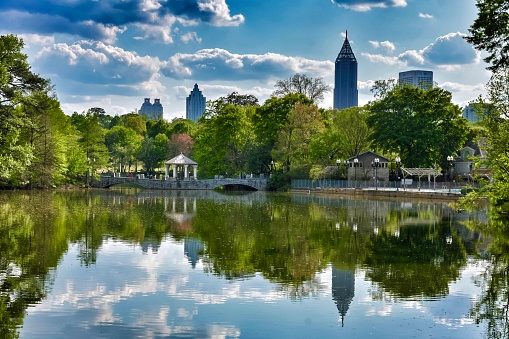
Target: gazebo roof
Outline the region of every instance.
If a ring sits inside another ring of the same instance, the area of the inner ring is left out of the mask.
[[[182,153],[177,156],[165,162],[165,165],[198,165],[198,163],[197,163],[191,159],[185,156]]]
[[[417,176],[421,177],[423,176],[430,175],[434,177],[441,175],[438,171],[432,168],[401,168],[402,171],[408,175],[413,176]]]

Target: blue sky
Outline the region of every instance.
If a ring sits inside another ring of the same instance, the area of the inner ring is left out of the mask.
[[[452,92],[454,102],[462,106],[481,94],[490,75],[480,54],[462,39],[477,16],[475,0],[296,0],[292,1],[246,0],[2,0],[0,4],[0,34],[16,34],[24,39],[33,71],[51,80],[65,113],[82,112],[92,107],[103,107],[109,115],[123,114],[140,108],[144,98],[160,98],[164,108],[164,118],[185,117],[185,99],[196,82],[209,101],[234,92],[255,95],[262,104],[273,92],[275,82],[298,73],[313,77],[321,77],[333,87],[334,61],[342,45],[346,30],[358,62],[359,104],[364,105],[373,98],[369,90],[375,80],[397,78],[399,72],[414,69],[432,70],[439,86]],[[319,105],[326,108],[332,107],[332,91]]]

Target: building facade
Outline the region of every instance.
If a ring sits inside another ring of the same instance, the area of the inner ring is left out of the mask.
[[[199,120],[205,111],[206,105],[206,97],[204,97],[199,89],[197,84],[195,84],[193,89],[190,94],[186,99],[186,118],[195,121],[195,122]]]
[[[407,84],[417,88],[426,89],[430,89],[433,85],[433,71],[417,70],[409,70],[411,71],[399,72],[399,85],[403,85]]]
[[[154,104],[150,103],[150,98],[145,98],[143,103],[139,111],[138,110],[138,114],[142,115],[146,115],[149,119],[154,120],[158,120],[163,118],[163,107],[161,103],[160,104],[160,99],[155,99]]]
[[[469,105],[467,105],[463,110],[462,116],[470,122],[473,123],[479,122],[480,120],[480,119],[475,110],[473,106]]]
[[[335,73],[334,96],[333,108],[341,110],[342,109],[354,106],[358,106],[358,99],[357,78],[358,66],[357,61],[348,40],[347,34],[342,47],[335,61]]]

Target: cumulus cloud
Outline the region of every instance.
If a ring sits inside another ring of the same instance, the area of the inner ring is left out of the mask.
[[[84,41],[80,41],[70,45],[64,43],[54,44],[53,46],[44,48],[36,55],[36,65],[45,69],[49,72],[55,74],[62,78],[71,80],[80,79],[81,82],[93,84],[107,84],[120,85],[133,84],[145,81],[151,78],[153,74],[157,73],[162,63],[156,58],[145,56],[139,56],[134,52],[126,51],[121,48],[105,44],[101,42]]]
[[[390,56],[379,54],[361,53],[365,58],[374,63],[383,63],[391,65],[420,66],[436,67],[446,70],[450,70],[457,69],[463,65],[471,64],[480,62],[480,53],[474,50],[472,46],[467,43],[463,38],[465,35],[459,32],[446,34],[438,38],[435,42],[425,47],[421,50],[408,50],[396,56]]]
[[[369,11],[375,8],[398,7],[403,7],[407,6],[406,0],[331,0],[332,3],[344,8],[349,9],[356,11]]]
[[[288,76],[297,73],[309,74],[311,76],[323,76],[333,71],[333,63],[330,61],[319,61],[307,59],[299,57],[292,57],[273,53],[259,54],[235,54],[223,49],[217,48],[200,50],[193,54],[178,53],[171,57],[161,69],[162,73],[170,78],[181,79],[191,78],[201,80],[253,80],[268,79],[274,77],[279,78]]]
[[[430,19],[434,18],[433,17],[432,15],[423,13],[419,13],[419,18]]]
[[[198,35],[197,32],[188,32],[180,36],[182,42],[186,43],[186,44],[192,41],[195,41],[201,44],[202,40]]]
[[[375,48],[384,48],[388,51],[386,52],[392,53],[396,48],[394,44],[394,43],[391,42],[386,40],[386,41],[379,42],[377,41],[369,41],[370,44]]]
[[[232,15],[225,0],[186,0],[174,1],[152,0],[120,0],[100,1],[78,0],[64,2],[60,0],[34,1],[5,0],[0,3],[0,14],[3,18],[4,24],[16,31],[31,33],[58,33],[75,35],[85,38],[111,43],[115,41],[118,34],[122,34],[131,27],[136,27],[144,33],[143,38],[154,39],[170,44],[173,40],[170,34],[173,25],[178,23],[183,26],[190,26],[200,24],[206,24],[216,26],[238,26],[244,22],[244,17],[241,13]]]

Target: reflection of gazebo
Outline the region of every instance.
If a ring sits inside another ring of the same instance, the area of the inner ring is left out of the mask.
[[[341,316],[342,325],[343,327],[344,318],[349,308],[349,306],[354,296],[355,286],[355,275],[353,271],[347,270],[339,270],[333,267],[332,268],[332,295]]]
[[[196,179],[198,163],[185,156],[182,153],[177,156],[165,162],[165,178],[169,178],[169,167],[172,166],[173,171],[172,178],[177,179],[186,179],[190,177],[189,172],[189,166],[193,166],[193,178]],[[182,172],[183,169],[183,174]]]

